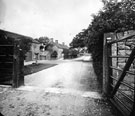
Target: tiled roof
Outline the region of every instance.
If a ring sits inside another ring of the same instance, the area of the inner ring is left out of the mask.
[[[35,39],[32,39],[32,43],[42,44],[40,42]]]
[[[56,46],[61,49],[69,49],[67,45],[63,45],[58,43],[58,44],[54,42],[49,42],[52,44]]]

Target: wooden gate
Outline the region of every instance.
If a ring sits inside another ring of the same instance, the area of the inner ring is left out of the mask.
[[[23,71],[24,63],[22,51],[20,48],[20,42],[16,40],[13,38],[7,37],[4,31],[0,31],[0,84],[5,85],[10,85],[14,87],[17,87],[24,84],[24,78]]]
[[[135,116],[135,105],[134,101],[135,97],[135,73],[135,34],[133,31],[132,33],[128,32],[125,36],[122,36],[119,32],[119,34],[110,33],[104,34],[104,40],[103,59],[103,89],[104,93],[108,96],[109,100],[113,103],[124,116]]]

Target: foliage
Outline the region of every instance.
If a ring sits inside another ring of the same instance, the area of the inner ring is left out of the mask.
[[[20,47],[22,50],[24,55],[30,50],[32,42],[32,38],[21,37],[20,39],[21,41]]]
[[[129,30],[134,30],[135,28],[135,17],[135,4],[134,0],[124,0],[120,2],[112,2],[112,0],[108,1],[107,0],[103,0],[104,4],[104,6],[103,8],[99,13],[92,16],[93,18],[91,23],[85,31],[83,38],[85,38],[88,43],[88,49],[89,51],[92,55],[93,60],[93,64],[94,70],[97,76],[100,83],[102,84],[102,67],[103,49],[103,43],[104,33],[113,32],[115,33],[122,32]],[[75,46],[76,48],[76,45],[72,44],[73,48]],[[77,41],[78,40],[77,36],[74,41],[75,41],[77,37]],[[80,34],[79,35],[80,37]]]
[[[48,64],[44,63],[44,64],[39,63],[37,64],[34,63],[29,65],[24,66],[24,74],[25,76],[31,74],[38,72],[51,67],[56,66],[56,64]]]
[[[49,37],[45,36],[41,37],[38,38],[34,40],[36,40],[41,43],[43,44],[40,46],[40,48],[41,52],[42,51],[46,50],[49,45],[50,40]],[[47,47],[46,48],[46,46],[47,46]]]
[[[86,46],[87,41],[87,37],[86,36],[87,30],[83,30],[83,31],[79,33],[75,36],[70,44],[70,47],[73,48],[79,48],[80,47],[81,48]]]
[[[45,50],[47,50],[51,52],[53,51],[53,49],[54,45],[50,43],[49,43],[45,46]]]
[[[69,53],[71,58],[76,58],[79,52],[77,51],[79,50],[72,49],[71,48]]]
[[[65,49],[63,50],[64,58],[65,59],[72,58],[76,58],[79,52],[77,52],[79,51],[73,48],[69,49]]]
[[[67,59],[68,58],[69,50],[70,49],[63,49],[64,59]]]
[[[41,43],[46,44],[50,43],[49,42],[49,38],[45,36],[46,37],[39,37],[38,41]]]

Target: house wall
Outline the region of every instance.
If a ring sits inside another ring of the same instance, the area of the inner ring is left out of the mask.
[[[32,61],[32,51],[30,51],[26,53],[25,61],[28,62],[28,61]]]
[[[58,55],[57,58],[58,59],[62,58],[62,55],[63,49],[61,49],[56,46],[54,46],[53,49],[53,51],[56,51]]]
[[[28,61],[32,61],[36,59],[37,57],[38,61],[40,59],[40,55],[39,54],[37,55],[34,53],[40,53],[40,49],[39,49],[41,44],[37,43],[32,43],[30,51],[26,53],[26,57],[25,61],[27,62]]]
[[[63,49],[58,49],[58,54],[57,58],[59,59],[63,57],[62,55]]]

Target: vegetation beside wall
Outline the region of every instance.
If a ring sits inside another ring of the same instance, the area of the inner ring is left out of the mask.
[[[101,85],[102,85],[102,74],[103,48],[103,43],[104,33],[114,32],[115,33],[123,32],[129,30],[134,30],[135,28],[135,5],[134,0],[126,0],[119,2],[115,1],[115,2],[104,0],[102,0],[104,5],[103,9],[98,12],[98,14],[96,14],[92,15],[93,18],[87,29],[84,29],[83,32],[80,33],[74,38],[72,44],[71,42],[72,47],[74,44],[76,47],[76,43],[75,39],[77,38],[79,40],[84,40],[87,44],[84,45],[88,47],[89,54],[90,53],[92,54],[93,64],[94,70]]]
[[[92,53],[93,63],[94,70],[97,76],[100,83],[101,85],[102,83],[102,73],[103,49],[103,43],[104,33],[113,32],[117,34],[117,33],[135,29],[135,18],[134,20],[135,15],[133,7],[133,0],[126,0],[128,1],[118,2],[117,3],[104,1],[104,6],[102,10],[96,15],[93,15],[93,19],[87,30],[88,30],[88,34],[85,36],[88,36],[88,51]]]

